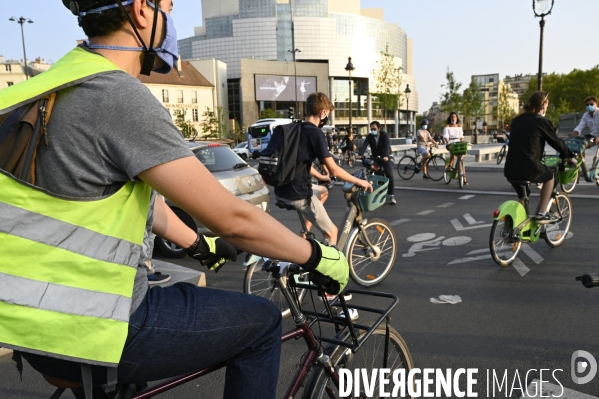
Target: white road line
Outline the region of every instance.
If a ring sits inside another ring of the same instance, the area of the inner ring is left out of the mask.
[[[599,399],[598,397],[578,392],[568,388],[549,383],[545,381],[541,384],[538,379],[533,379],[530,383],[523,396],[519,399],[548,397],[574,399]],[[540,386],[541,388],[541,392],[536,392]]]
[[[468,195],[464,196],[457,199],[464,200],[465,200],[475,197],[475,195]]]
[[[439,205],[438,208],[446,208],[452,205],[454,205],[454,203],[444,203],[446,204]]]
[[[418,215],[427,215],[435,212],[435,210],[427,210],[423,211],[419,213],[416,214]]]
[[[479,195],[485,195],[506,196],[515,197],[515,191],[508,192],[490,191],[461,190],[460,189],[459,193],[469,193]],[[451,193],[455,194],[458,191],[450,189],[437,189],[414,187],[403,187],[395,186],[395,190],[416,191],[436,192]],[[569,194],[569,198],[588,199],[599,199],[599,196],[595,195],[591,195]],[[540,195],[536,193],[532,193],[530,197],[537,197]]]
[[[525,276],[530,270],[520,259],[516,258],[512,264],[513,266],[518,272],[521,276]]]
[[[473,254],[489,252],[491,250],[488,248],[483,248],[485,249],[474,250],[468,253],[467,255],[473,255]]]
[[[454,228],[458,231],[470,230],[474,229],[483,228],[492,226],[492,224],[485,224],[467,227],[463,226],[458,219],[453,219],[450,221]]]
[[[457,259],[448,263],[448,265],[463,263],[465,263],[478,260],[487,259],[488,259],[492,257],[489,253],[488,255],[483,255],[475,257],[461,258],[463,259]]]
[[[469,214],[464,214],[464,219],[471,225],[484,224],[484,221],[477,221]]]
[[[541,264],[539,263],[543,262],[544,258],[539,255],[529,244],[524,243],[522,246],[522,251],[532,259],[536,264]]]
[[[394,221],[390,223],[392,226],[396,226],[403,223],[407,222],[411,219],[401,219]]]

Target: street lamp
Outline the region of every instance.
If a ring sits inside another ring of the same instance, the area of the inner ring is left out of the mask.
[[[352,73],[355,69],[355,68],[352,62],[351,63],[352,58],[348,56],[348,62],[345,68],[346,71],[348,71],[349,77],[349,127],[348,134],[352,132],[352,95],[353,97],[352,88]]]
[[[30,19],[27,19],[23,17],[21,17],[17,19],[15,17],[11,17],[8,21],[13,21],[18,23],[21,25],[22,39],[23,48],[24,56],[24,68],[26,76],[26,80],[28,80],[27,61],[25,47],[24,33],[23,29],[23,25],[25,22],[32,23],[34,22]]]
[[[408,131],[408,136],[411,132],[410,125],[410,119],[409,104],[409,100],[411,92],[410,88],[408,83],[404,91],[405,97],[406,95],[407,104],[406,109],[407,113]]]
[[[292,50],[288,50],[289,53],[292,53],[293,57],[294,69],[294,75],[295,95],[295,106],[296,112],[299,112],[298,102],[297,91],[297,79],[296,58],[296,53],[301,52],[301,50],[296,48]]]
[[[542,76],[543,50],[544,32],[545,22],[544,17],[550,14],[552,10],[554,4],[554,0],[533,0],[533,10],[535,14],[535,17],[541,17],[540,26],[540,43],[539,60],[538,83],[538,90],[541,91],[542,89]]]

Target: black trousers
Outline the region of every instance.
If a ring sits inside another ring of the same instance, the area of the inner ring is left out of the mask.
[[[394,174],[393,176],[394,163],[390,160],[386,161],[388,162],[380,162],[380,164],[383,168],[385,173],[385,178],[386,176],[389,180],[388,190],[387,194],[390,195],[394,195]]]

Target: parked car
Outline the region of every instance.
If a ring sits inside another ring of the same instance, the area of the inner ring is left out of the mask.
[[[190,148],[196,156],[214,176],[227,190],[241,199],[255,205],[266,212],[270,212],[270,192],[259,173],[238,156],[226,145],[202,142],[196,142],[196,146]],[[167,200],[167,203],[173,211],[186,225],[202,234],[213,235],[207,228],[173,203]],[[185,250],[172,243],[157,236],[155,242],[165,255],[172,257],[185,257]]]
[[[248,159],[250,157],[250,153],[248,149],[248,143],[247,141],[239,144],[235,147],[233,148],[233,152],[234,152],[238,155],[244,160]]]

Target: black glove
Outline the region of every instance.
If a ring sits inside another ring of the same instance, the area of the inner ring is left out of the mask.
[[[237,261],[238,252],[236,248],[219,237],[206,237],[198,234],[198,237],[193,245],[186,250],[187,254],[191,257],[199,261],[203,266],[207,266],[209,270],[216,271],[217,273],[227,260]]]

